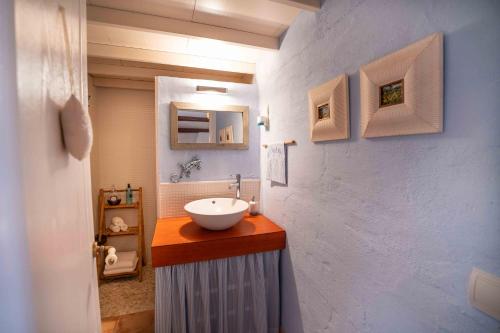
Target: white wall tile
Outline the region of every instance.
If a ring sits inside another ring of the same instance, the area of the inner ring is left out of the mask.
[[[220,181],[202,181],[190,182],[168,183],[160,183],[157,205],[157,214],[159,218],[163,217],[182,216],[187,215],[184,209],[184,205],[194,200],[213,197],[235,197],[235,188],[229,189],[229,184],[235,180],[222,180]],[[254,195],[256,201],[260,201],[260,179],[243,179],[241,183],[241,199],[247,201],[251,200]]]

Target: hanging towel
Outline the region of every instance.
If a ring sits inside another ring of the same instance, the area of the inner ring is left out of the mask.
[[[287,164],[286,147],[284,143],[269,144],[267,150],[267,173],[266,178],[272,182],[287,185]]]

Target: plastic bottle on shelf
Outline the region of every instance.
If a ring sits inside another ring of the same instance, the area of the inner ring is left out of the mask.
[[[128,204],[132,204],[133,202],[133,194],[130,184],[127,185],[126,196],[126,203]]]
[[[254,195],[249,203],[249,214],[253,216],[258,215],[258,211],[257,202],[255,201],[255,197]]]

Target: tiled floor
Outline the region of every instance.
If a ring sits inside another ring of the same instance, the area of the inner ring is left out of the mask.
[[[122,315],[145,311],[154,309],[155,296],[154,287],[154,269],[150,266],[143,267],[143,281],[141,282],[136,278],[122,278],[103,282],[99,287],[99,294],[102,318],[114,317]]]
[[[150,266],[143,267],[143,281],[141,282],[136,278],[125,278],[108,281],[103,282],[99,287],[99,294],[101,310],[102,328],[102,333],[150,333],[154,332],[154,307],[155,297],[154,286],[155,282],[154,275],[154,269]]]

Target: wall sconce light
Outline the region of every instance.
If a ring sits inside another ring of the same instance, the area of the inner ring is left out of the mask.
[[[223,94],[227,94],[227,88],[223,87],[202,86],[201,86],[196,86],[196,92],[203,93],[210,93]]]
[[[269,104],[267,107],[266,115],[259,115],[257,118],[257,126],[261,126],[265,128],[267,131],[269,128]]]

